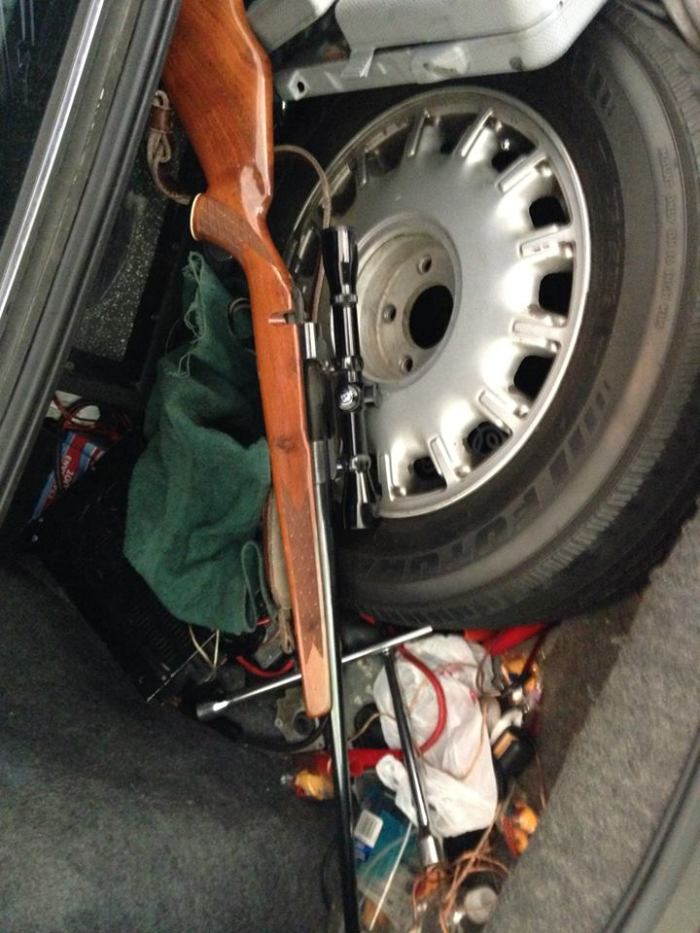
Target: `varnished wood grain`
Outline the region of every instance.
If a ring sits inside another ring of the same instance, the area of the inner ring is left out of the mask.
[[[245,271],[250,290],[254,332],[265,423],[289,580],[297,645],[308,715],[321,716],[330,708],[326,636],[317,541],[318,517],[314,506],[312,459],[307,437],[302,362],[296,328],[272,320],[292,308],[292,284],[288,272],[269,236],[266,219],[273,186],[272,81],[269,61],[248,26],[242,0],[184,0],[164,72],[165,85],[196,152],[207,179],[207,191],[196,199],[191,223],[195,237],[216,244],[236,257]]]

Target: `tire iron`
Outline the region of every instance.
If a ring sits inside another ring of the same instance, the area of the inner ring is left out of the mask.
[[[394,650],[389,650],[384,653],[384,661],[403,755],[416,816],[417,834],[419,855],[423,868],[428,869],[441,863],[441,844],[431,831],[428,807],[421,779],[413,740],[397,673]]]

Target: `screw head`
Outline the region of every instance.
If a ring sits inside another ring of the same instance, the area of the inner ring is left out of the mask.
[[[361,397],[359,389],[353,385],[347,385],[340,389],[337,399],[339,408],[345,412],[350,412],[356,410],[359,406],[361,402]]]

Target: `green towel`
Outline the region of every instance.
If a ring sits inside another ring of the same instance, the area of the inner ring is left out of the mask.
[[[249,314],[242,311],[229,320],[230,295],[198,253],[191,253],[184,274],[185,322],[195,336],[189,345],[166,354],[160,361],[156,384],[148,404],[144,429],[148,444],[133,473],[130,487],[124,553],[172,615],[186,622],[235,633],[253,628],[256,612],[250,596],[251,550],[247,544],[257,537],[264,502],[270,483],[268,450],[264,435],[255,357],[250,347],[252,331]]]

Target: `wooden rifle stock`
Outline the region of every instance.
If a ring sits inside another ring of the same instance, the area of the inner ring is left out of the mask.
[[[269,61],[249,28],[242,0],[183,0],[164,74],[164,82],[206,175],[207,189],[192,205],[191,226],[194,237],[217,245],[233,255],[243,267],[249,284],[258,369],[271,465],[289,581],[298,653],[307,712],[312,718],[325,714],[330,708],[328,657],[318,533],[320,520],[315,503],[313,460],[307,434],[306,405],[302,360],[297,328],[285,322],[284,315],[293,308],[292,280],[269,235],[266,218],[272,192],[273,151],[272,128],[272,79]]]

